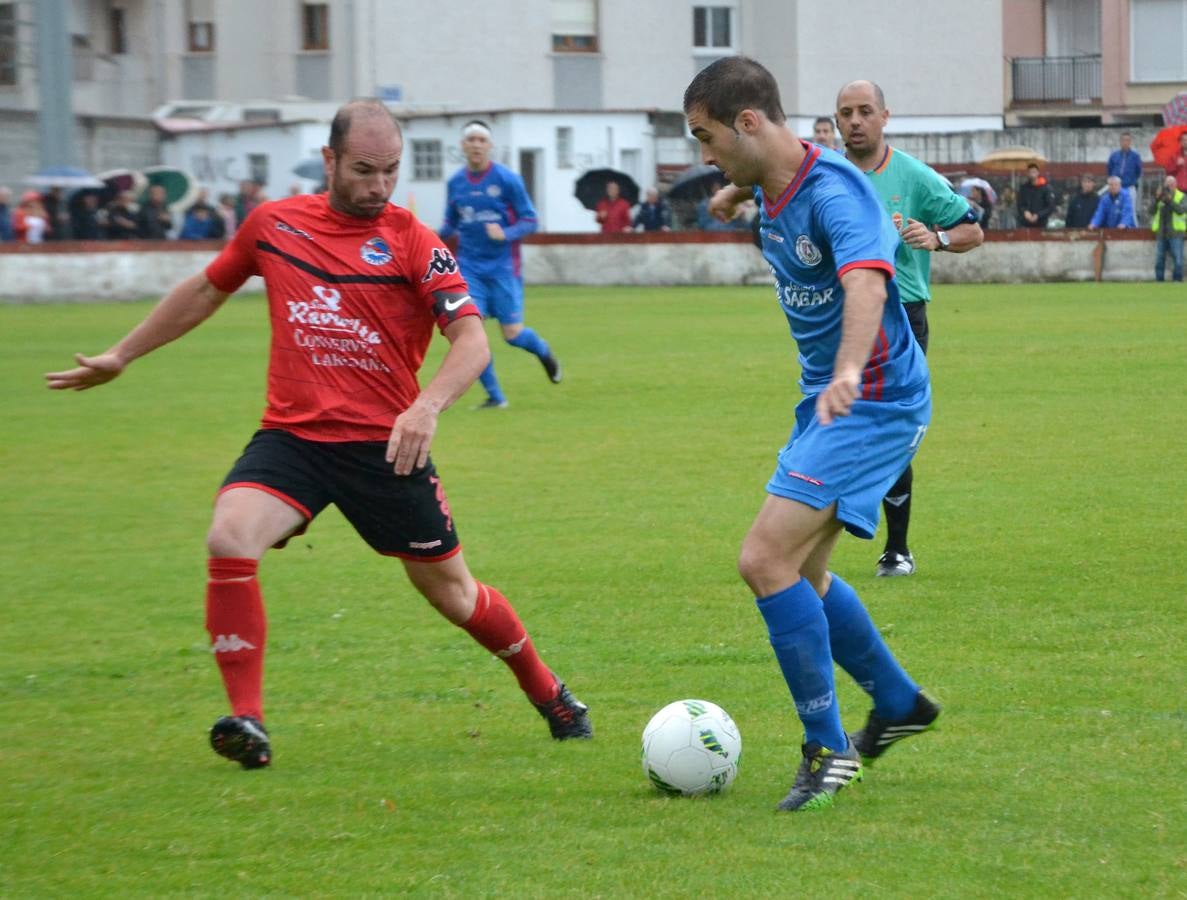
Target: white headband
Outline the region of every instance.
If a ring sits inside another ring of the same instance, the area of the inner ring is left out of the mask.
[[[486,126],[478,122],[472,122],[464,128],[462,134],[463,138],[469,137],[473,135],[485,136],[488,140],[492,140],[492,133]]]

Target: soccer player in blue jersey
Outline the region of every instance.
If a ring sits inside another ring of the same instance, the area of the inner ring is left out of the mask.
[[[881,87],[871,81],[861,80],[847,84],[837,93],[836,119],[845,143],[845,156],[867,175],[902,239],[895,258],[900,297],[916,338],[925,354],[928,350],[931,254],[935,252],[964,253],[981,245],[984,235],[967,200],[953,190],[946,180],[924,163],[885,142],[883,133],[890,116]],[[917,568],[907,541],[913,492],[913,466],[908,465],[882,502],[888,528],[884,550],[875,567],[878,577],[912,575]]]
[[[797,405],[791,439],[779,454],[764,502],[743,543],[738,565],[765,621],[771,644],[805,730],[801,765],[779,810],[800,811],[828,807],[839,790],[862,777],[862,766],[880,756],[892,743],[928,728],[940,712],[894,658],[852,587],[829,569],[829,557],[843,529],[869,540],[877,527],[880,501],[916,451],[930,420],[931,394],[927,365],[898,297],[894,261],[899,238],[866,177],[841,156],[800,140],[786,126],[777,85],[765,67],[745,57],[727,57],[702,70],[685,91],[684,108],[690,133],[700,142],[703,162],[718,166],[732,184],[713,198],[714,211],[727,218],[751,195],[760,205],[762,250],[776,278],[777,298],[798,348],[804,399]],[[874,707],[863,729],[850,737],[842,727],[834,683],[834,660],[872,696]]]
[[[519,240],[537,230],[536,213],[520,175],[491,160],[492,134],[485,123],[475,120],[464,125],[461,146],[467,164],[448,180],[445,222],[439,233],[442,239],[458,235],[458,263],[470,290],[470,295],[484,317],[499,320],[506,343],[536,355],[553,384],[561,382],[561,367],[546,341],[524,323],[523,281],[520,271]],[[493,360],[479,378],[488,396],[480,408],[505,408],[509,404],[496,377]]]

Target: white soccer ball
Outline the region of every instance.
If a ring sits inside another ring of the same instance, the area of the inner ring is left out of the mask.
[[[741,735],[736,724],[724,710],[712,702],[695,699],[688,699],[670,703],[654,715],[645,728],[642,737],[642,766],[644,773],[655,787],[663,793],[688,796],[717,793],[726,789],[736,777],[742,749]]]

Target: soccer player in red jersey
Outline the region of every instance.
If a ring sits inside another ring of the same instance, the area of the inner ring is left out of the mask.
[[[93,357],[76,354],[77,368],[46,375],[49,388],[83,390],[114,380],[131,362],[197,327],[253,274],[264,278],[273,330],[264,420],[218,491],[209,535],[206,625],[233,713],[216,721],[210,736],[214,750],[250,769],[269,765],[273,754],[263,722],[262,683],[266,620],[256,571],[263,552],[302,532],[321,510],[333,502],[375,551],[399,558],[413,584],[441,614],[506,663],[558,740],[592,736],[587,709],[541,661],[514,609],[498,590],[475,580],[465,563],[446,497],[429,454],[439,415],[465,392],[489,361],[490,352],[481,321],[452,255],[410,212],[387,202],[396,184],[403,145],[398,122],[378,100],[356,100],[337,110],[323,154],[329,192],[264,203],[255,210],[208,268],[176,285],[142,322],[108,351]],[[451,344],[439,368],[422,390],[416,378],[436,325]]]

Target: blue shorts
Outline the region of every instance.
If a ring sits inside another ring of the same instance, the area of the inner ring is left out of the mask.
[[[463,264],[463,273],[472,299],[484,318],[493,318],[505,325],[522,323],[524,319],[523,281],[513,274],[486,275],[470,274],[466,272]]]
[[[766,486],[767,493],[795,500],[819,510],[836,502],[836,518],[853,534],[869,540],[876,531],[883,497],[910,463],[926,431],[931,415],[930,386],[902,401],[854,401],[850,415],[834,419],[828,427],[820,424],[815,415],[816,396],[807,397],[796,406],[796,424],[787,446],[779,453],[776,471]]]

